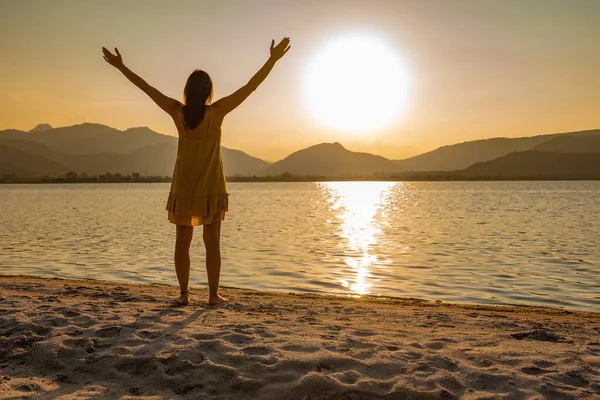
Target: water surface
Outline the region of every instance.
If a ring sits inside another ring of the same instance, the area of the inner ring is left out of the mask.
[[[346,295],[386,295],[483,304],[527,304],[600,311],[600,182],[332,182],[324,183],[229,183],[230,209],[222,229],[223,285],[265,290],[310,292]],[[147,282],[176,283],[173,267],[174,227],[167,222],[164,207],[170,184],[141,184],[0,185],[0,273]],[[192,252],[192,284],[205,286],[204,255],[200,229],[196,229]]]

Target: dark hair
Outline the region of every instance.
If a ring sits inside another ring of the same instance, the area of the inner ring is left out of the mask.
[[[201,122],[204,116],[207,104],[211,102],[213,94],[213,83],[208,73],[201,70],[195,70],[188,78],[184,90],[184,100],[185,104],[182,109],[183,113],[183,117],[185,124],[188,128],[193,129]]]

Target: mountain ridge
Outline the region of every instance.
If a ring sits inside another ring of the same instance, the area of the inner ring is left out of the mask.
[[[297,151],[267,167],[265,173],[267,175],[280,175],[286,173],[296,175],[314,175],[327,176],[350,175],[359,175],[379,173],[389,173],[400,172],[400,168],[393,162],[381,156],[375,155],[369,153],[355,152],[348,150],[338,142],[332,143],[320,143]]]
[[[457,172],[460,176],[471,177],[489,177],[508,179],[521,179],[525,178],[546,179],[600,179],[600,151],[596,153],[562,153],[543,151],[530,150],[522,152],[514,152],[491,161],[477,163]]]
[[[369,176],[423,171],[458,172],[480,163],[490,162],[511,154],[530,151],[555,153],[600,154],[600,130],[590,130],[515,138],[491,138],[449,145],[403,160],[390,160],[384,157],[364,152],[355,152],[347,149],[339,142],[316,144],[297,151],[272,164],[239,150],[222,147],[223,160],[227,176],[279,176],[287,173],[298,176]],[[134,172],[156,176],[170,176],[175,161],[178,138],[158,133],[147,127],[132,127],[123,131],[101,124],[86,123],[71,126],[55,128],[42,124],[28,132],[12,129],[0,131],[0,143],[3,147],[3,156],[0,160],[5,171],[15,170],[39,172],[39,168],[28,168],[16,158],[7,156],[7,149],[13,149],[36,165],[46,165],[54,173],[62,172],[66,168],[78,173],[95,174],[113,173],[130,174]],[[523,169],[527,169],[526,156],[519,157]],[[528,153],[532,158],[532,163],[542,157],[533,153]],[[574,158],[562,157],[567,161]]]
[[[477,162],[489,161],[508,154],[512,152],[532,150],[536,146],[544,142],[557,137],[578,136],[591,136],[600,135],[600,129],[577,131],[514,138],[498,137],[464,142],[451,145],[446,145],[425,153],[405,159],[393,161],[408,171],[449,171],[462,169]]]
[[[158,133],[147,127],[133,127],[123,131],[101,124],[85,123],[71,126],[47,129],[34,129],[29,132],[11,129],[0,131],[0,145],[32,155],[36,164],[43,163],[38,157],[44,157],[61,165],[71,171],[93,175],[108,173],[130,174],[135,172],[147,175],[170,176],[175,162],[178,137]],[[261,173],[269,163],[240,151],[222,147],[225,172],[231,176]],[[12,169],[21,171],[30,175],[30,170],[11,157]],[[11,171],[5,149],[4,156],[0,161],[4,161],[4,171]],[[54,174],[63,169],[52,167],[47,174]],[[32,170],[39,172],[38,168]]]

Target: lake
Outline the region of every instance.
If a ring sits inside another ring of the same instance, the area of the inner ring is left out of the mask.
[[[291,183],[229,183],[230,209],[222,228],[222,285],[283,292],[305,292],[358,296],[364,294],[421,298],[430,300],[487,304],[523,304],[600,311],[600,182],[363,182]],[[177,283],[172,262],[176,228],[166,220],[165,204],[170,184],[110,184],[0,185],[0,273],[137,282]],[[206,285],[201,229],[196,229],[192,250],[192,285]]]

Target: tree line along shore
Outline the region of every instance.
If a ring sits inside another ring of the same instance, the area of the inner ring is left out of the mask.
[[[501,176],[466,176],[450,172],[441,171],[437,172],[413,172],[397,174],[344,175],[340,176],[296,175],[288,173],[272,176],[227,176],[227,182],[305,182],[328,181],[543,181],[566,180],[600,180],[600,177],[576,177],[560,175],[552,176],[529,175],[505,177]],[[80,174],[73,172],[60,176],[19,176],[13,173],[5,173],[0,176],[0,183],[25,183],[29,184],[38,183],[151,183],[169,183],[173,179],[169,176],[145,176],[135,172],[130,174],[112,173],[97,175]]]

